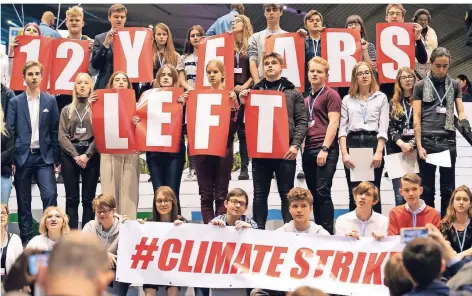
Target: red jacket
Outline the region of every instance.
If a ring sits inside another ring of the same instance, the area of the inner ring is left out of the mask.
[[[407,204],[399,206],[392,209],[389,214],[389,220],[388,235],[400,235],[400,229],[408,227],[414,227],[413,222],[413,214],[409,208]],[[439,228],[440,222],[440,214],[433,208],[424,204],[416,215],[416,227],[424,227],[428,223],[432,224]]]

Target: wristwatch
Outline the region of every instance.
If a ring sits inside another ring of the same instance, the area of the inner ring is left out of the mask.
[[[322,146],[321,149],[322,151],[327,152],[328,152],[329,148],[326,146]]]
[[[90,159],[92,156],[89,152],[86,152],[85,155]]]

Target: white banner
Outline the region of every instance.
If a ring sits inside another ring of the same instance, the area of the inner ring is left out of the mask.
[[[218,288],[259,288],[286,291],[293,290],[300,286],[305,285],[319,288],[328,293],[348,295],[389,295],[388,290],[383,284],[383,268],[390,255],[396,252],[401,252],[404,246],[398,237],[388,237],[379,242],[367,237],[357,241],[349,237],[331,236],[322,236],[314,237],[302,234],[246,229],[238,231],[233,227],[223,228],[211,225],[187,224],[175,226],[171,223],[163,223],[147,222],[142,225],[135,221],[126,221],[120,228],[116,280],[129,283]]]

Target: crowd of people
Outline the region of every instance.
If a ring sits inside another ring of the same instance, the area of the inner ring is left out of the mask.
[[[242,4],[233,4],[231,13],[218,19],[206,34],[210,36],[230,31],[234,34],[234,89],[228,89],[232,109],[226,155],[222,157],[206,155],[188,156],[189,172],[185,179],[198,181],[203,223],[223,227],[265,229],[268,213],[268,196],[274,174],[281,201],[281,211],[284,224],[278,231],[304,233],[311,235],[340,235],[354,238],[371,237],[381,241],[386,235],[399,235],[403,227],[428,227],[432,238],[413,242],[406,247],[402,258],[392,257],[387,269],[401,274],[389,279],[389,288],[398,289],[397,280],[410,287],[401,294],[419,295],[427,289],[450,290],[436,278],[444,271],[442,261],[452,260],[463,265],[472,253],[472,193],[466,185],[457,187],[455,181],[456,146],[455,111],[460,125],[469,133],[471,129],[464,110],[463,100],[470,99],[472,87],[466,75],[459,75],[456,80],[448,74],[452,56],[446,48],[439,46],[435,31],[429,26],[431,15],[425,8],[417,10],[413,16],[416,63],[414,69],[400,67],[394,84],[378,84],[375,45],[369,42],[362,18],[357,15],[348,16],[345,27],[360,30],[363,59],[353,67],[350,88],[332,88],[327,85],[330,66],[321,56],[321,33],[324,29],[322,14],[314,9],[308,12],[298,33],[305,37],[306,91],[302,94],[282,73],[285,59],[276,52],[265,53],[266,36],[287,33],[280,26],[283,4],[263,4],[267,28],[255,34]],[[155,79],[152,83],[132,83],[126,73],[113,71],[113,37],[118,29],[125,27],[128,11],[123,4],[113,4],[108,11],[110,30],[96,36],[94,40],[82,34],[84,14],[80,7],[71,7],[65,15],[70,39],[89,40],[92,51],[88,73],[81,73],[76,77],[71,95],[54,96],[40,90],[44,67],[37,61],[28,61],[22,69],[27,91],[15,94],[2,79],[2,107],[0,118],[2,158],[1,163],[1,214],[2,278],[6,275],[4,287],[7,291],[23,289],[32,281],[15,281],[19,274],[12,272],[15,260],[27,255],[26,250],[54,251],[47,271],[38,273],[37,280],[49,295],[66,294],[56,288],[67,281],[61,280],[53,285],[45,284],[48,280],[59,277],[58,260],[64,259],[64,248],[77,249],[76,257],[92,248],[98,260],[63,260],[97,270],[95,284],[105,289],[110,281],[114,295],[126,295],[130,283],[115,281],[109,272],[116,269],[119,230],[123,220],[136,220],[139,195],[139,154],[104,154],[96,150],[90,106],[99,99],[94,89],[134,89],[138,100],[147,90],[164,87],[183,87],[185,91],[178,101],[184,106],[195,86],[199,47],[205,36],[205,30],[199,25],[192,26],[188,31],[182,56],[175,50],[171,28],[162,22],[153,27],[153,64]],[[284,93],[287,107],[290,145],[283,159],[255,158],[251,160],[254,193],[252,215],[246,216],[249,200],[247,193],[239,188],[230,189],[234,136],[238,135],[241,157],[241,180],[249,179],[247,150],[243,117],[246,100],[252,90],[272,90]],[[182,122],[183,130],[179,153],[145,152],[153,188],[152,221],[173,223],[177,226],[188,221],[181,215],[179,192],[188,150],[186,122]],[[420,172],[392,180],[396,207],[387,215],[382,215],[381,186],[385,153],[417,154]],[[344,164],[349,194],[349,212],[335,219],[331,190],[340,153]],[[352,148],[372,148],[371,166],[375,177],[371,182],[350,180],[355,161],[350,154]],[[446,151],[450,153],[451,167],[440,167],[440,212],[435,209],[436,166],[426,162],[428,154]],[[205,73],[213,90],[225,90],[225,65],[215,58],[206,65]],[[40,235],[34,236],[31,209],[31,185],[33,177],[38,185],[44,210],[39,229]],[[14,174],[20,236],[8,232],[8,206]],[[40,26],[32,22],[24,27],[23,35],[56,37],[52,28],[49,13],[44,13]],[[388,23],[404,22],[406,11],[401,4],[388,4],[384,17]],[[294,188],[297,157],[302,152],[302,166],[308,189]],[[56,174],[63,174],[66,199],[65,210],[57,206]],[[416,273],[425,259],[431,260],[431,275],[428,279]],[[242,292],[254,295],[284,295],[284,291],[256,290]],[[79,227],[80,219],[83,233],[90,233],[89,238],[82,241],[79,234],[68,234]],[[159,286],[144,285],[145,295],[154,295]],[[291,295],[323,295],[305,288]],[[196,295],[209,295],[209,288],[195,288]],[[167,295],[178,295],[179,288],[167,286]],[[434,249],[439,245],[450,250],[447,257]],[[14,58],[14,48],[20,44],[14,40],[8,56]],[[100,178],[102,193],[96,197],[96,188]],[[80,202],[83,210],[81,220],[78,211]],[[135,115],[132,123],[137,124],[141,119]],[[407,272],[397,267],[403,263]],[[93,275],[85,272],[84,280]]]

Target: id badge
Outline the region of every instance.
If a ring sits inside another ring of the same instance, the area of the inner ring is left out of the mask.
[[[437,106],[436,108],[436,112],[440,114],[446,114],[447,112],[447,111],[446,107],[441,106]]]
[[[1,277],[5,276],[5,268],[1,268],[0,273]]]
[[[310,122],[309,120],[308,126],[310,127],[314,127],[315,123],[315,120],[311,120]]]
[[[81,128],[77,127],[76,130],[76,134],[85,134],[86,132],[86,128]]]
[[[242,68],[234,68],[234,74],[242,74]]]
[[[403,129],[403,134],[401,135],[406,136],[414,136],[414,129]]]

